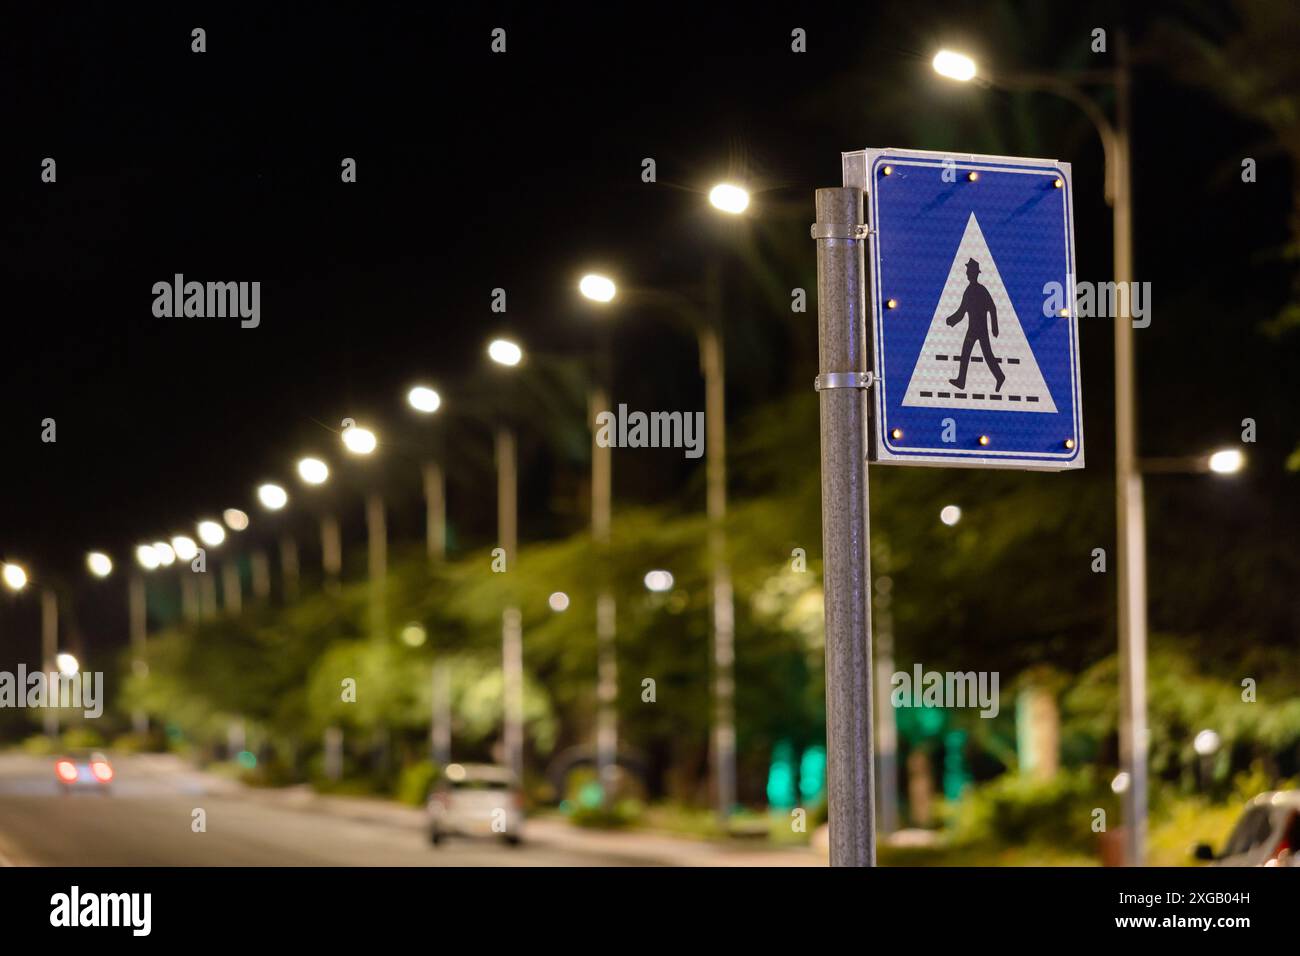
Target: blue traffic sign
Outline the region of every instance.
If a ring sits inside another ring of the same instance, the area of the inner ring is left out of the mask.
[[[1077,325],[1070,164],[1044,160],[889,149],[844,153],[844,184],[865,190],[869,232],[868,255],[873,373],[872,458],[883,463],[1059,470],[1081,468],[1084,463]]]

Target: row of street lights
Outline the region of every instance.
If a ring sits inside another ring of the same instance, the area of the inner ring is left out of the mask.
[[[735,738],[733,706],[734,608],[726,550],[724,389],[719,282],[714,268],[703,306],[665,293],[642,290],[641,296],[650,301],[667,299],[674,308],[706,313],[697,330],[706,388],[707,503],[713,580],[711,590],[715,704],[711,748],[718,811],[724,818],[735,804]],[[605,578],[597,598],[596,625],[599,646],[597,760],[606,793],[612,790],[617,771],[617,668],[615,651],[616,611],[612,588]],[[508,765],[522,776],[523,733],[521,612],[512,599],[502,613],[502,658],[506,692],[503,741]],[[227,531],[244,532],[250,523],[247,513],[234,507],[223,512],[223,523],[206,517],[195,525],[196,538],[185,533],[137,546],[134,557],[141,570],[152,572],[198,558],[200,545],[214,549],[226,543]],[[513,429],[501,423],[496,429],[496,460],[498,476],[498,545],[504,550],[508,568],[513,567],[517,550],[517,467]],[[609,548],[612,512],[612,472],[610,450],[595,440],[594,414],[609,404],[603,381],[592,386],[592,533],[598,548]],[[387,547],[382,497],[373,492],[365,498],[370,557],[371,625],[375,636],[384,634],[384,596]],[[429,556],[435,563],[445,556],[445,498],[440,464],[432,460],[423,466]],[[130,575],[131,641],[137,652],[137,669],[144,669],[145,593],[141,576]],[[336,582],[342,566],[338,522],[331,514],[321,520],[322,556],[327,582]],[[727,215],[742,215],[750,205],[749,191],[732,183],[719,183],[709,191],[710,206]],[[368,457],[380,446],[372,429],[349,422],[340,434],[344,449],[353,456]],[[579,281],[579,293],[589,301],[608,306],[618,295],[617,283],[606,275],[588,274]],[[514,369],[524,363],[524,348],[508,338],[496,338],[487,344],[487,357],[501,369]],[[320,457],[306,456],[296,462],[297,476],[308,488],[324,485],[331,479],[331,466]],[[256,500],[267,513],[280,512],[289,505],[289,490],[274,480],[256,486]],[[215,584],[202,602],[193,595],[193,579],[182,576],[182,601],[187,618],[201,618],[215,609]],[[410,388],[406,402],[415,412],[429,416],[443,407],[438,391],[422,384]],[[286,597],[296,589],[297,546],[286,534],[280,544]],[[242,605],[238,567],[228,562],[223,567],[224,606],[236,612]],[[269,597],[269,563],[260,551],[252,557],[254,594]],[[111,556],[96,550],[86,555],[87,568],[98,579],[114,573]],[[12,590],[22,590],[28,573],[18,564],[6,563],[1,574]],[[647,574],[645,584],[653,592],[672,588],[672,574],[658,569]],[[434,738],[445,737],[447,730],[434,727]],[[136,715],[137,730],[145,726],[143,715]]]

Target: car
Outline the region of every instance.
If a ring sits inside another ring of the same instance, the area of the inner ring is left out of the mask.
[[[498,765],[453,763],[448,765],[435,783],[427,803],[428,835],[430,842],[436,846],[449,836],[497,836],[510,845],[518,845],[522,838],[523,796],[517,781],[509,769]]]
[[[1222,851],[1216,854],[1210,845],[1203,843],[1196,846],[1193,854],[1196,859],[1218,866],[1300,866],[1300,850],[1300,789],[1262,793],[1251,800],[1243,811],[1226,842]]]
[[[75,751],[56,758],[54,769],[57,783],[64,794],[68,794],[76,790],[91,790],[108,795],[115,774],[109,758],[103,752]]]

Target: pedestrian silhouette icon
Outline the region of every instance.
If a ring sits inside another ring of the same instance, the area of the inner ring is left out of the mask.
[[[930,313],[931,322],[912,371],[901,405],[967,409],[977,408],[1028,413],[1056,413],[1056,406],[999,271],[999,266],[972,212],[950,261],[944,284]],[[916,316],[900,309],[890,313],[890,321],[913,322]]]
[[[969,282],[958,309],[944,319],[946,326],[958,325],[964,316],[969,320],[960,358],[960,369],[957,377],[948,381],[959,389],[964,389],[973,348],[976,343],[980,344],[982,357],[994,375],[996,382],[996,391],[1000,392],[1006,378],[1000,367],[1002,361],[994,355],[989,338],[990,327],[993,338],[998,337],[997,310],[992,297],[987,289],[977,281],[981,266],[977,260],[969,258],[966,265],[966,271]]]

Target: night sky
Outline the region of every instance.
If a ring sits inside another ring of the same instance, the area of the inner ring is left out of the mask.
[[[461,394],[486,401],[485,340],[505,329],[536,352],[582,359],[592,347],[592,317],[573,291],[587,267],[611,269],[626,283],[678,289],[698,282],[710,251],[728,239],[704,205],[706,187],[721,177],[744,178],[758,193],[749,228],[803,253],[775,282],[813,289],[812,190],[839,183],[839,151],[867,146],[1010,152],[1074,163],[1080,277],[1109,279],[1110,218],[1101,196],[1101,147],[1085,120],[1065,103],[947,87],[929,72],[929,55],[945,43],[1024,68],[1086,67],[1091,26],[1118,26],[1121,4],[1102,4],[1081,15],[1060,4],[891,4],[791,5],[777,14],[642,6],[549,12],[524,4],[449,14],[444,5],[358,5],[353,14],[216,5],[184,12],[106,5],[16,14],[4,29],[3,270],[5,283],[0,551],[45,579],[85,588],[84,551],[101,547],[124,567],[135,543],[192,531],[194,520],[234,505],[254,513],[254,485],[274,476],[296,492],[292,461],[310,449],[338,462],[338,427],[344,416],[373,420],[385,441],[381,476],[395,503],[389,529],[397,543],[421,537],[416,468],[431,434],[404,407],[406,387],[423,379],[440,387],[450,416]],[[1272,342],[1257,331],[1281,307],[1287,284],[1276,250],[1287,239],[1288,171],[1257,130],[1151,64],[1140,67],[1135,91],[1136,279],[1153,282],[1154,324],[1138,334],[1143,453],[1179,455],[1237,439],[1243,416],[1258,419],[1266,473],[1294,446],[1295,339]],[[738,422],[775,395],[810,386],[815,313],[791,317],[748,287],[739,263],[728,263],[729,420]],[[616,399],[641,408],[702,408],[694,341],[647,310],[628,309],[615,320]],[[586,439],[525,445],[523,536],[572,530],[585,516],[557,509],[557,500],[580,501]],[[445,426],[455,532],[464,544],[485,544],[494,529],[488,430],[468,420]],[[236,319],[154,318],[152,285],[177,273],[202,281],[261,281],[261,327],[243,330]],[[1089,469],[1112,468],[1111,331],[1105,320],[1083,321],[1081,334]],[[692,500],[699,470],[668,451],[639,469],[615,469],[620,500]],[[1146,5],[1130,22],[1136,43],[1160,20],[1195,20],[1205,8]],[[1255,483],[1257,534],[1288,486],[1263,476]],[[1259,183],[1240,183],[1240,157],[1259,157]],[[349,543],[360,545],[360,498],[347,518]],[[358,183],[339,182],[342,158],[357,159]],[[43,157],[57,159],[57,184],[39,182]],[[808,53],[790,52],[792,28],[808,30]],[[507,29],[507,54],[490,53],[490,31]],[[508,290],[508,313],[489,310],[494,287]],[[642,158],[656,158],[658,183],[641,182]],[[190,52],[192,28],[207,30],[207,53]],[[57,420],[57,444],[40,442],[42,419]],[[35,601],[4,615],[27,622]]]

